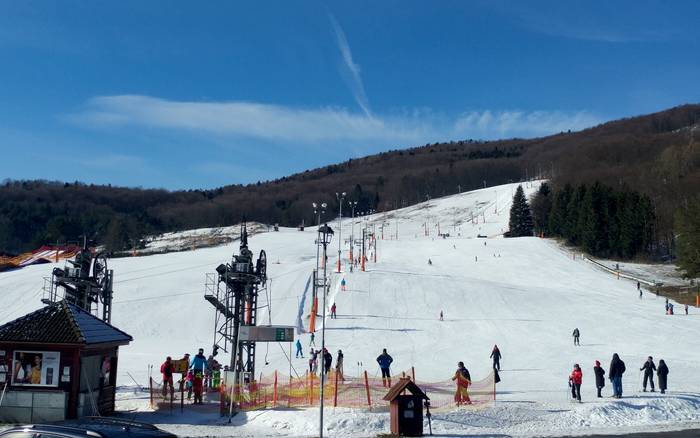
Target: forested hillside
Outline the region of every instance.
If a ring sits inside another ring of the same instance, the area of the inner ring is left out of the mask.
[[[675,212],[700,191],[700,105],[686,105],[654,114],[615,121],[578,132],[564,133],[536,139],[512,139],[488,142],[463,140],[392,151],[340,163],[269,181],[246,185],[233,185],[211,190],[167,191],[163,190],[98,186],[78,182],[6,181],[0,186],[0,251],[19,252],[41,244],[75,240],[84,233],[116,250],[130,246],[144,234],[200,227],[230,225],[245,217],[251,220],[295,226],[302,221],[313,222],[312,202],[326,201],[330,211],[338,211],[334,192],[345,191],[350,199],[359,201],[356,211],[386,210],[461,191],[530,178],[550,178],[554,191],[568,183],[575,187],[597,181],[616,191],[636,191],[648,197],[655,221],[651,238],[656,244],[647,246],[658,252],[667,252],[673,249],[673,221]]]

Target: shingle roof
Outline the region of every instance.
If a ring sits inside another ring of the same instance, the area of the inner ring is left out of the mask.
[[[398,382],[390,388],[389,392],[383,397],[383,400],[390,401],[394,400],[397,397],[405,390],[407,390],[415,396],[419,397],[426,400],[429,400],[429,397],[408,377],[404,378],[400,378]]]
[[[134,339],[124,332],[104,322],[93,315],[74,305],[62,301],[47,306],[8,323],[0,326],[0,342],[22,342],[60,344],[80,344],[89,345],[105,343],[114,343],[127,344]]]

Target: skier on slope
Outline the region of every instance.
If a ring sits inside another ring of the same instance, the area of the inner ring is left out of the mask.
[[[296,358],[300,358],[298,357],[304,358],[302,349],[302,345],[299,338],[298,340],[297,338],[296,345]]]
[[[493,369],[500,371],[500,360],[502,356],[499,349],[495,344],[492,350],[492,351],[491,356],[489,357],[493,359],[493,363],[492,365]]]
[[[581,393],[580,393],[582,381],[582,371],[579,364],[575,364],[572,372],[569,378],[569,384],[572,390],[572,398],[577,400],[581,403]]]
[[[659,388],[662,394],[665,394],[667,387],[667,377],[669,373],[669,370],[664,360],[662,358],[659,362],[659,365],[657,371],[658,380]]]
[[[647,360],[640,369],[640,371],[644,371],[643,386],[643,392],[646,392],[647,381],[649,381],[651,389],[651,392],[655,392],[653,378],[653,374],[657,369],[653,361],[652,356],[649,356]]]
[[[575,328],[572,334],[572,335],[574,339],[574,343],[575,347],[576,345],[580,346],[579,337],[580,337],[580,333],[578,328]]]
[[[343,277],[341,280],[341,291],[345,291],[346,289],[346,279]]]
[[[602,397],[601,391],[605,384],[605,371],[600,365],[600,363],[597,359],[595,362],[594,370],[597,392],[597,397],[600,398]]]
[[[613,356],[609,369],[609,374],[608,376],[612,383],[613,387],[613,398],[622,398],[622,376],[626,370],[625,364],[616,352]]]
[[[471,378],[469,372],[464,365],[462,361],[458,362],[458,367],[452,379],[454,381],[456,381],[457,386],[454,399],[458,407],[463,403],[470,404],[472,403],[469,396],[468,392],[468,388],[471,383]]]
[[[336,312],[337,308],[335,303],[333,303],[331,307],[331,319],[337,319],[337,317]]]
[[[314,349],[311,349],[311,353],[309,359],[309,371],[310,373],[315,375],[317,369],[318,363],[317,358],[319,351],[314,351]]]
[[[381,370],[383,386],[386,387],[391,387],[391,381],[390,366],[393,361],[393,359],[387,352],[386,348],[384,348],[382,354],[377,357],[376,360]]]

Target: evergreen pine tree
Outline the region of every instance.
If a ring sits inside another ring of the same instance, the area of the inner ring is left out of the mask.
[[[514,196],[510,212],[509,226],[510,234],[509,232],[510,237],[532,236],[533,232],[533,222],[531,212],[526,198],[522,186],[518,186]]]
[[[678,265],[684,273],[684,276],[691,278],[700,276],[700,199],[697,199],[689,204],[687,208],[682,208],[676,211],[674,224],[677,235],[676,239],[677,249]]]
[[[534,228],[537,234],[545,233],[549,235],[549,225],[550,217],[553,207],[553,195],[547,183],[542,183],[538,191],[530,203],[531,207]]]

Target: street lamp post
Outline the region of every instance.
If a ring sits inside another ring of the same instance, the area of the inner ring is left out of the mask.
[[[353,252],[354,244],[354,212],[357,205],[357,201],[349,201],[349,204],[351,208],[352,213],[351,216],[351,227],[350,248],[350,259],[351,265],[354,261],[354,256]]]
[[[321,355],[321,365],[322,363],[320,390],[320,396],[319,437],[323,438],[324,392],[326,374],[325,373],[325,332],[326,300],[328,284],[327,283],[327,266],[326,259],[327,247],[330,243],[333,235],[333,230],[326,224],[318,229],[318,241],[322,243],[324,260],[323,267],[323,303],[322,320]]]
[[[347,192],[337,193],[336,191],[336,197],[338,201],[339,205],[339,213],[338,220],[339,224],[338,228],[339,232],[338,241],[338,253],[337,272],[340,273],[341,271],[341,256],[342,234],[342,206]]]

